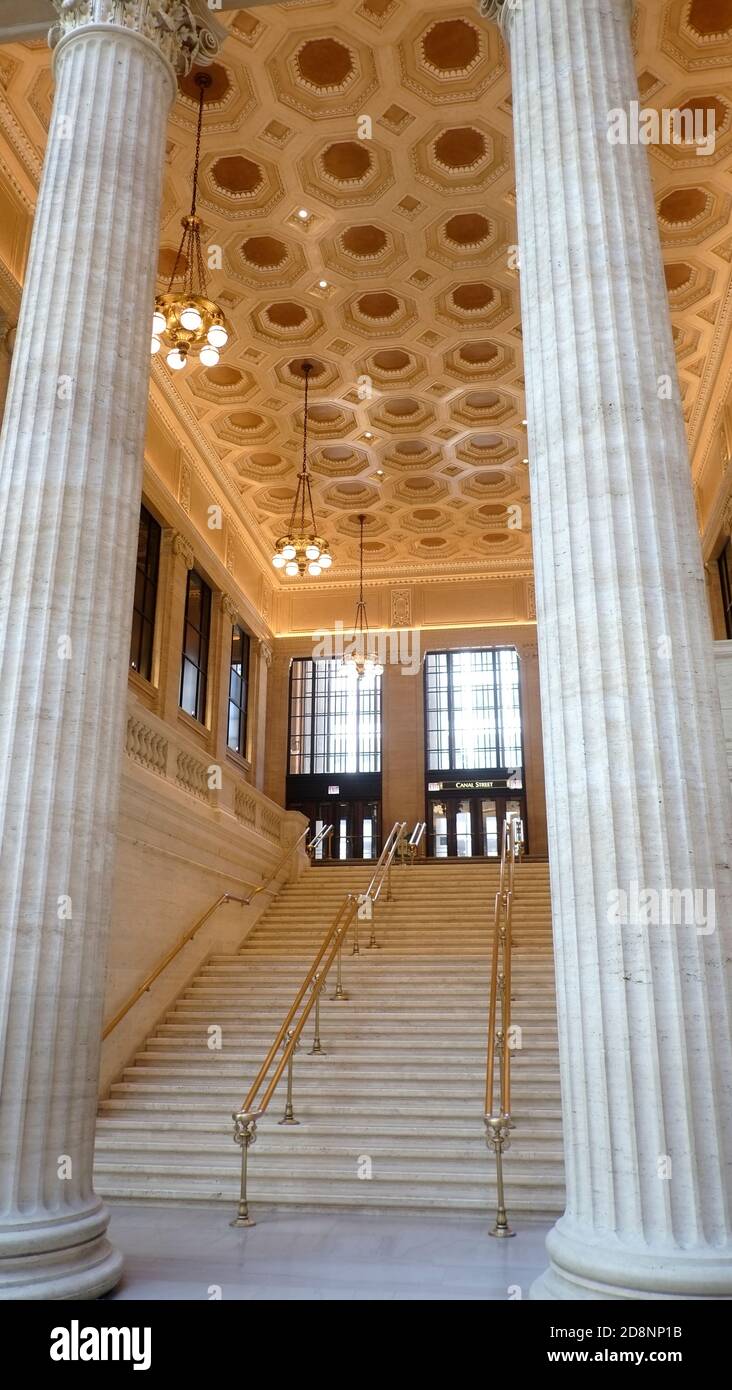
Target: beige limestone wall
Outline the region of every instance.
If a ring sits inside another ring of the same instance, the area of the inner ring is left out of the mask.
[[[726,641],[715,642],[715,653],[724,731],[726,740],[727,760],[730,776],[730,780],[732,785],[732,641]]]
[[[225,769],[222,791],[210,790],[196,771],[197,755],[188,735],[155,718],[133,697],[130,702],[113,893],[113,928],[108,962],[105,1027],[159,963],[223,892],[246,898],[273,874],[307,824],[297,813],[288,813],[241,779],[235,769]],[[210,952],[236,950],[271,899],[271,891],[257,893],[250,906],[223,904],[104,1041],[100,1084],[102,1095]],[[300,850],[285,863],[272,890],[309,866]]]
[[[430,650],[515,644],[521,660],[521,690],[525,746],[529,843],[532,856],[547,856],[546,810],[541,728],[541,710],[535,624],[529,623],[437,628],[404,632],[410,654],[418,648],[420,656]],[[424,701],[422,660],[415,674],[402,675],[400,666],[386,666],[383,690],[382,802],[383,824],[388,827],[398,819],[405,819],[411,825],[425,817]],[[284,802],[287,770],[287,726],[289,671],[292,657],[313,655],[312,636],[275,638],[273,662],[269,674],[267,723],[268,743],[265,790],[274,801]]]
[[[244,898],[269,876],[305,827],[302,817],[269,800],[261,790],[266,750],[261,727],[265,717],[269,629],[257,609],[255,584],[239,582],[247,567],[235,564],[224,530],[207,526],[209,500],[194,478],[181,490],[182,456],[153,412],[149,413],[143,500],[162,527],[152,674],[149,681],[131,671],[114,890],[105,1015],[107,1025],[155,967],[224,891]],[[269,896],[259,893],[249,907],[223,905],[104,1041],[100,1085],[104,1093],[210,951],[236,949],[265,907]],[[186,578],[193,563],[213,589],[206,725],[199,724],[178,708]],[[227,748],[227,705],[232,623],[235,619],[251,634],[247,755],[241,757]],[[279,880],[304,867],[300,854],[290,859]]]

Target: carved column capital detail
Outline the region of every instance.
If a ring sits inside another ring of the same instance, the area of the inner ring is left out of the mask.
[[[232,624],[237,620],[238,614],[238,609],[233,599],[226,593],[222,593],[221,600],[221,608],[224,615]]]
[[[49,34],[49,43],[52,48],[70,34],[91,25],[117,26],[120,30],[131,31],[152,42],[176,72],[187,73],[196,65],[211,63],[216,55],[225,31],[213,19],[203,0],[51,0],[59,17]]]
[[[521,0],[478,0],[478,10],[482,16],[497,23],[506,39],[509,37],[511,19]]]
[[[192,570],[194,565],[194,552],[193,547],[189,541],[180,533],[176,532],[173,534],[171,547],[173,555],[179,557],[183,562],[187,570]]]
[[[268,668],[271,668],[273,657],[273,652],[271,647],[264,640],[260,640],[259,645],[259,654],[261,659]]]
[[[517,12],[521,10],[525,4],[532,4],[535,0],[478,0],[477,10],[485,18],[494,22],[499,26],[506,42],[510,38],[512,22]],[[617,0],[618,4],[625,8],[629,23],[632,18],[635,0]]]

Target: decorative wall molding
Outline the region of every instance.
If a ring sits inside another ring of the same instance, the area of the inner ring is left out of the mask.
[[[263,834],[276,843],[280,844],[282,841],[282,819],[280,815],[266,809],[262,809],[260,817],[260,829]]]
[[[390,623],[391,627],[412,627],[412,591],[410,587],[391,590],[390,614],[391,612]]]
[[[168,742],[165,737],[148,726],[133,715],[129,715],[127,720],[126,747],[127,755],[146,769],[164,778],[167,774]]]
[[[186,459],[182,457],[180,462],[178,488],[178,500],[185,513],[190,515],[191,499],[191,469],[190,465]]]
[[[195,556],[193,546],[184,535],[176,531],[173,535],[171,548],[173,554],[181,559],[189,571],[193,569]]]
[[[186,750],[178,749],[176,761],[176,781],[178,785],[191,794],[205,801],[209,801],[208,770],[207,765]]]
[[[254,827],[256,823],[257,802],[251,792],[240,786],[236,788],[234,799],[234,812],[237,819],[242,823]]]
[[[224,616],[231,624],[235,623],[238,617],[238,608],[234,600],[226,593],[222,593],[221,598],[221,608]]]

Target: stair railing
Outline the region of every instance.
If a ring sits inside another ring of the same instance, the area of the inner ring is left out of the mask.
[[[419,847],[426,831],[426,822],[422,821],[416,823],[412,832],[408,840],[403,839],[399,848],[399,856],[402,863],[409,864],[413,864],[418,854]]]
[[[496,1222],[489,1234],[498,1238],[511,1237],[516,1233],[509,1227],[506,1210],[503,1171],[503,1154],[510,1146],[510,1132],[515,1127],[511,1117],[511,1081],[510,1074],[511,1052],[514,1040],[511,1025],[511,975],[512,919],[515,870],[523,849],[523,824],[517,816],[503,822],[501,857],[498,889],[495,901],[490,985],[485,1103],[486,1142],[493,1148],[496,1164],[497,1202]]]
[[[145,979],[133,992],[113,1017],[103,1028],[102,1037],[103,1042],[109,1036],[144,994],[148,992],[158,978],[222,905],[229,903],[236,903],[242,906],[249,906],[259,894],[268,891],[284,866],[309,835],[309,826],[281,859],[270,877],[258,885],[245,880],[226,875],[232,881],[252,890],[247,898],[227,892],[222,893],[157,963]],[[323,828],[305,847],[310,855],[332,832],[332,825]],[[212,866],[200,865],[176,855],[190,867],[198,867],[211,873]]]
[[[359,911],[367,898],[376,902],[386,881],[390,895],[390,869],[397,846],[406,828],[406,822],[396,822],[390,833],[366,894],[346,893],[333,919],[262,1064],[258,1073],[239,1109],[233,1113],[234,1139],[241,1149],[240,1196],[236,1216],[230,1224],[236,1228],[256,1225],[250,1214],[247,1194],[248,1150],[256,1141],[256,1123],[265,1113],[283,1075],[287,1069],[287,1093],[282,1125],[297,1125],[293,1104],[293,1063],[303,1030],[311,1012],[315,1009],[315,1027],[311,1055],[325,1055],[320,1036],[320,999],[332,966],[337,961],[336,988],[330,1000],[344,1003],[349,997],[342,988],[342,957],[343,945],[352,923],[356,934]],[[279,1049],[283,1051],[275,1066]]]
[[[386,902],[392,901],[392,889],[391,874],[393,861],[405,843],[406,822],[396,822],[388,836],[367,890],[359,899],[359,908],[354,925],[354,937],[352,954],[356,955],[360,954],[358,920],[371,921],[371,932],[366,949],[378,948],[375,933],[375,907],[386,885]]]

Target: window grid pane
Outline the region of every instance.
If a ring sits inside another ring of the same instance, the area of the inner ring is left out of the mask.
[[[206,711],[207,676],[210,627],[211,590],[196,570],[189,570],[187,581],[182,660],[180,707],[200,723],[205,723]]]
[[[143,505],[140,514],[130,656],[130,666],[148,681],[152,679],[152,663],[154,628],[157,593],[161,529],[159,525]]]
[[[520,699],[520,670],[517,652],[511,648],[488,649],[430,653],[425,657],[425,692],[428,770],[488,770],[500,768],[522,769],[523,753]]]
[[[229,697],[228,732],[228,747],[242,756],[246,756],[248,676],[250,649],[250,636],[236,623],[232,630]]]
[[[352,664],[344,667],[339,660],[311,660],[299,657],[292,662],[290,685],[290,736],[289,769],[291,774],[378,772],[381,766],[381,676],[364,677],[360,682]]]

